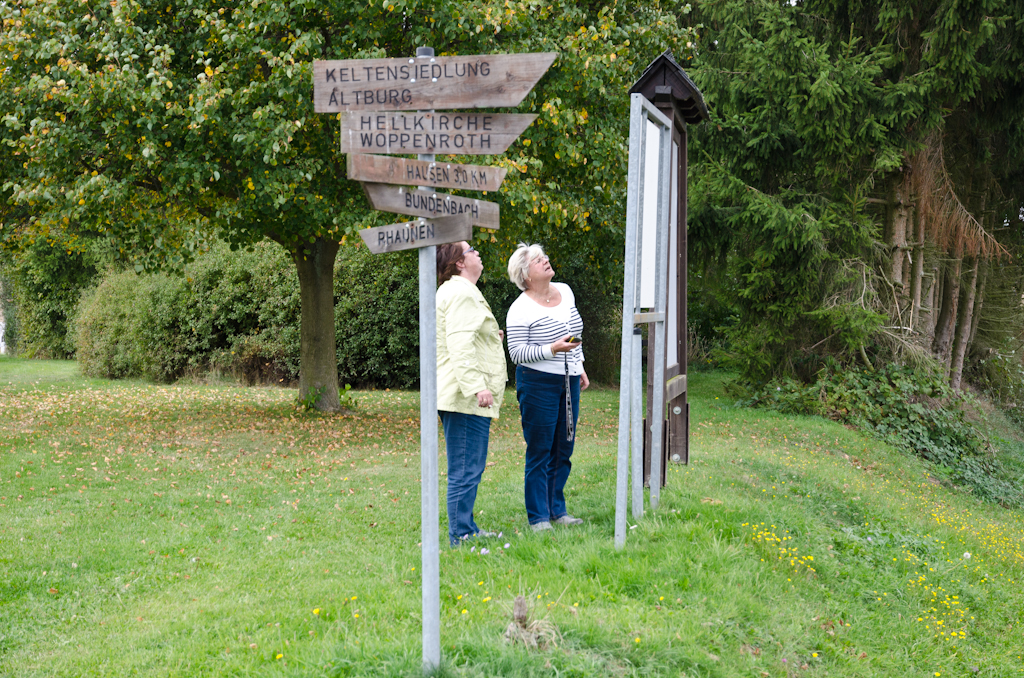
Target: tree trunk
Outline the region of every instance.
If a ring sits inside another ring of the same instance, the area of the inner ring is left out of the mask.
[[[940,274],[940,269],[939,265],[932,264],[929,269],[929,273],[924,283],[925,286],[921,328],[923,337],[922,344],[929,347],[934,339],[937,314],[936,310],[940,299],[942,278]]]
[[[910,282],[911,310],[910,321],[907,325],[916,330],[921,313],[922,293],[924,270],[924,221],[921,217],[920,210],[915,206],[913,213],[913,225],[914,233],[912,274]]]
[[[989,270],[988,260],[983,260],[981,264],[981,268],[979,272],[980,281],[974,308],[969,343],[973,346],[975,339],[984,302],[987,281]]]
[[[900,291],[900,295],[906,298],[909,289],[905,286],[906,276],[906,253],[908,249],[907,236],[908,210],[901,197],[897,195],[897,202],[894,208],[893,259],[892,282]]]
[[[340,409],[337,363],[333,284],[333,273],[335,260],[339,247],[337,242],[318,237],[312,244],[300,244],[291,254],[297,268],[300,286],[301,304],[301,334],[299,390],[301,399],[313,402],[316,409],[322,411],[336,411]]]
[[[932,297],[935,285],[935,279],[932,272],[929,268],[928,271],[922,274],[921,287],[921,300],[917,310],[914,327],[921,335],[920,342],[922,346],[927,346],[931,343],[933,322],[932,319]]]
[[[948,367],[950,363],[950,354],[954,328],[957,317],[959,298],[962,259],[958,257],[953,259],[951,265],[947,266],[943,275],[943,280],[939,311],[932,348],[938,359]]]
[[[907,247],[906,229],[908,218],[906,205],[902,192],[902,188],[897,182],[899,177],[894,177],[889,192],[886,218],[885,237],[891,253],[891,268],[889,276],[894,288],[899,289],[899,293],[896,300],[897,306],[900,302],[899,297],[905,297],[907,290],[903,288],[905,251]]]
[[[970,281],[965,291],[964,298],[961,302],[956,327],[950,373],[950,384],[953,389],[960,390],[963,366],[969,343],[973,313],[978,281],[979,265],[979,259],[975,257],[971,269]]]

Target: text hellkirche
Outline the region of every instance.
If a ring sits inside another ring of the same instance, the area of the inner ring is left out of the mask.
[[[428,150],[488,149],[492,147],[491,133],[493,116],[473,114],[440,114],[428,116],[388,115],[359,115],[359,142],[361,148],[384,148],[395,145]]]

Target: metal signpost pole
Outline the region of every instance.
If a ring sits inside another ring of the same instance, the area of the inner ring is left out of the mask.
[[[436,246],[419,248],[419,283],[421,463],[422,621],[423,667],[425,674],[436,670],[441,664],[439,578],[439,495],[436,330]],[[421,58],[434,57],[434,50],[430,47],[418,47],[416,57]],[[434,154],[420,154],[418,160],[434,162]]]
[[[638,166],[639,170],[634,189],[637,196],[636,209],[636,228],[637,252],[633,263],[635,283],[634,302],[630,317],[634,327],[632,340],[633,344],[631,375],[631,433],[632,437],[631,458],[632,513],[635,521],[643,517],[643,448],[644,444],[643,369],[641,328],[636,326],[637,320],[636,315],[642,311],[643,301],[641,292],[644,261],[643,234],[645,218],[645,195],[647,176],[647,136],[648,132],[647,117],[643,106],[644,100],[639,97],[636,117],[631,120],[631,128],[636,125],[639,138]]]
[[[500,208],[497,203],[438,193],[433,189],[448,188],[496,191],[507,170],[490,166],[435,163],[435,152],[475,155],[501,154],[537,116],[533,115],[458,113],[435,113],[435,109],[500,108],[517,107],[555,60],[557,53],[473,55],[435,57],[433,47],[419,47],[415,58],[313,61],[314,110],[319,113],[340,114],[342,140],[341,151],[349,153],[348,178],[359,181],[375,210],[420,218],[361,230],[359,235],[372,254],[419,249],[419,295],[420,351],[422,614],[423,670],[430,674],[441,666],[439,578],[439,503],[436,316],[436,245],[471,240],[473,225],[494,230],[500,228]],[[374,154],[418,154],[418,160],[393,159]],[[413,134],[405,125],[425,131]],[[423,190],[407,190],[411,184]]]
[[[638,219],[637,206],[640,197],[635,190],[627,190],[627,197],[624,266],[625,276],[623,292],[622,335],[620,359],[620,381],[616,491],[616,505],[614,542],[616,550],[624,547],[626,538],[630,459],[629,455],[631,414],[630,409],[632,375],[633,335],[635,302]],[[641,131],[636,124],[641,120],[642,106],[638,97],[632,96],[630,108],[630,126],[627,187],[635,187],[642,172],[639,154],[641,143]]]
[[[635,327],[631,338],[632,348],[632,378],[630,399],[631,417],[632,452],[631,465],[632,497],[632,514],[635,521],[643,517],[644,510],[643,491],[643,457],[642,453],[644,441],[643,419],[643,406],[642,331],[640,327]]]
[[[648,369],[653,371],[653,397],[648,412],[648,420],[651,424],[650,485],[650,506],[652,511],[657,510],[660,499],[662,456],[662,436],[665,414],[665,379],[668,278],[668,271],[669,219],[671,167],[671,126],[659,127],[660,144],[659,199],[657,213],[658,233],[656,275],[656,311],[661,317],[655,324],[654,338],[655,356],[654,365],[649,365]]]

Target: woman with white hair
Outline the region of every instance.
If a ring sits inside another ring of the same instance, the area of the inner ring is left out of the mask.
[[[583,326],[571,288],[566,284],[552,282],[554,271],[541,246],[521,244],[507,262],[509,278],[523,292],[510,307],[506,320],[509,355],[516,364],[516,385],[524,436],[527,446],[525,462],[525,504],[531,528],[535,531],[552,530],[552,524],[573,525],[584,523],[567,512],[564,490],[570,472],[581,389],[589,387],[589,380],[583,367],[584,358],[580,338]]]

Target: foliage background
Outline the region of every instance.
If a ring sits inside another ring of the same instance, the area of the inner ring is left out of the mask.
[[[183,377],[200,378],[207,372],[233,376],[246,383],[292,383],[299,377],[299,286],[284,252],[267,242],[235,253],[223,242],[200,255],[180,274],[139,274],[113,265],[98,276],[97,286],[85,292],[73,318],[76,357],[86,375],[109,378],[145,378],[166,383]],[[341,249],[335,266],[335,319],[338,338],[337,363],[341,380],[358,386],[408,388],[418,385],[418,278],[416,252],[370,255],[364,247],[347,246]],[[559,277],[569,281],[577,292],[587,328],[588,350],[592,338],[604,336],[604,347],[617,345],[611,340],[615,327],[602,335],[600,323],[616,310],[587,284],[594,281],[579,264],[574,272],[571,259],[566,266],[568,273]],[[492,275],[482,289],[501,325],[508,307],[520,292],[509,282]],[[593,353],[588,351],[588,367],[598,379],[614,379],[613,365],[598,340]],[[52,337],[63,340],[65,334],[54,332]],[[515,373],[510,361],[510,380]]]
[[[520,240],[543,243],[580,300],[596,379],[610,378],[616,350],[614,305],[621,275],[621,248],[628,89],[644,67],[667,47],[682,61],[693,51],[692,29],[681,23],[690,7],[684,3],[579,5],[572,2],[393,3],[233,2],[170,2],[157,7],[129,1],[82,11],[77,3],[59,0],[43,9],[31,0],[17,0],[2,7],[5,49],[0,52],[0,104],[8,112],[0,129],[5,210],[0,221],[0,240],[9,248],[23,247],[41,236],[60,246],[77,238],[98,238],[134,270],[181,270],[213,235],[237,249],[271,238],[300,262],[361,227],[385,223],[392,218],[369,210],[359,185],[346,179],[334,116],[313,114],[310,93],[311,63],[316,58],[340,59],[411,55],[419,45],[432,45],[438,54],[557,51],[561,57],[517,111],[538,113],[539,119],[504,156],[491,161],[511,169],[500,193],[482,197],[501,203],[502,230],[475,234],[489,275],[501,277],[506,259]],[[338,342],[358,341],[380,350],[377,330],[349,316]],[[367,376],[384,363],[371,354],[363,364],[346,363],[346,371]],[[406,382],[409,363],[371,378],[379,383]],[[508,292],[482,282],[500,315]]]

